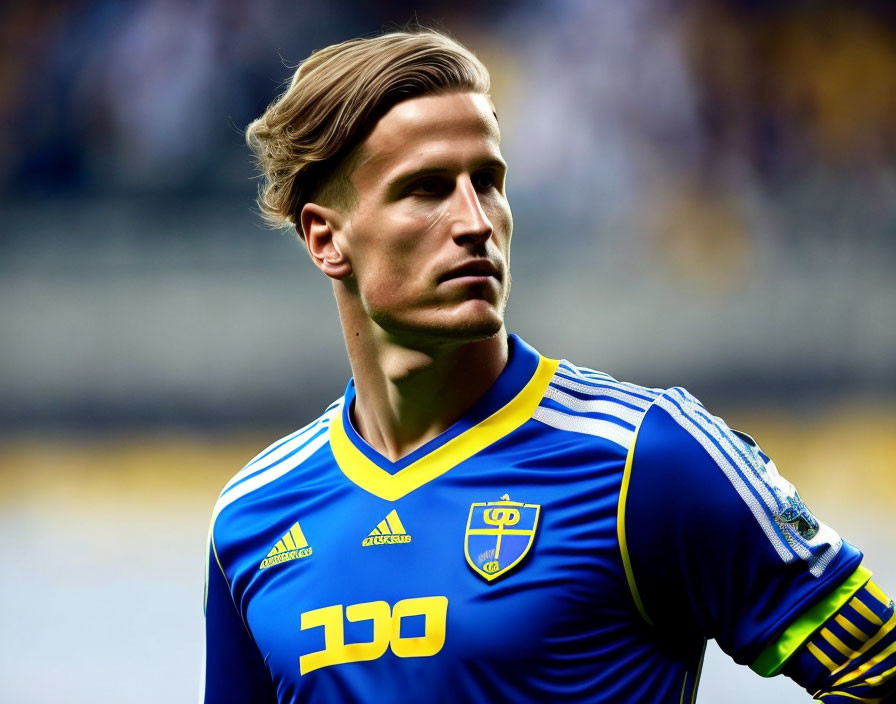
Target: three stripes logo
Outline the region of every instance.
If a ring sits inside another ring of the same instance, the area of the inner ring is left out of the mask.
[[[408,534],[400,520],[394,508],[369,534],[362,542],[362,546],[366,547],[378,545],[399,544],[411,543],[411,535]]]
[[[312,554],[312,549],[305,538],[298,520],[277,542],[260,564],[258,569],[263,569],[296,559],[308,557]]]

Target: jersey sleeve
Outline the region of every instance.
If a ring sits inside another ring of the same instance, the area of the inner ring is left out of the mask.
[[[792,485],[780,476],[774,464],[749,436],[733,431],[681,388],[664,392],[644,415],[628,458],[620,503],[620,536],[626,575],[636,604],[645,620],[674,637],[676,632],[698,633],[717,642],[737,663],[752,665],[764,675],[776,674],[819,625],[836,613],[868,579],[869,573],[860,566],[861,553],[811,514]]]
[[[205,605],[205,660],[201,679],[200,704],[273,704],[277,702],[272,680],[259,651],[233,601],[227,581],[217,559],[213,538],[210,536],[206,578]]]

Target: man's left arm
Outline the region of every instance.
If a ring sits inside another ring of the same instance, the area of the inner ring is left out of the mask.
[[[790,676],[822,702],[896,702],[896,635],[892,602],[870,579],[871,573],[861,564],[862,554],[814,516],[771,461],[749,436],[731,430],[682,389],[672,389],[659,398],[642,421],[632,453],[624,517],[629,578],[636,604],[647,621],[668,632],[695,631],[712,638],[737,661],[768,677],[780,673]]]

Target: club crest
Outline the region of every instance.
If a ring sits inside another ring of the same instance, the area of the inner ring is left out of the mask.
[[[774,518],[788,544],[792,547],[798,542],[796,536],[811,545],[814,538],[819,537],[819,542],[825,539],[825,535],[819,536],[822,526],[805,504],[794,486],[780,474],[774,462],[762,456],[754,439],[747,434],[736,431],[734,432],[743,440],[754,459],[754,466],[761,477],[774,494],[781,508]]]
[[[473,503],[470,508],[465,535],[465,553],[467,562],[473,570],[487,581],[491,581],[513,569],[523,560],[533,543],[538,524],[540,505],[510,501],[506,494],[500,501]]]
[[[789,524],[805,541],[810,541],[818,534],[820,525],[818,521],[809,510],[796,491],[786,498],[787,504],[785,508],[776,516],[776,522]]]

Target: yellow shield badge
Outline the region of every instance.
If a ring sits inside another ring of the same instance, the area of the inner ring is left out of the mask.
[[[532,545],[538,524],[541,505],[527,504],[503,499],[499,501],[471,504],[465,535],[465,553],[467,562],[476,573],[488,581],[492,581],[517,566],[527,554]]]

